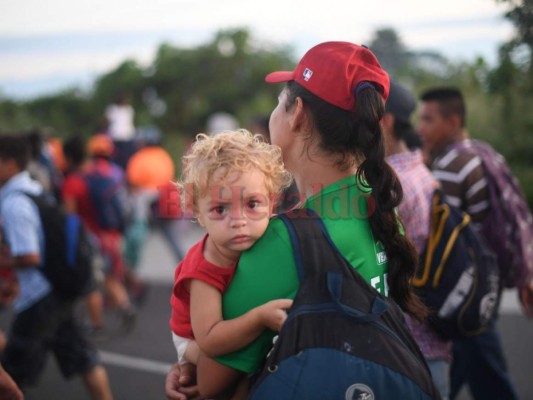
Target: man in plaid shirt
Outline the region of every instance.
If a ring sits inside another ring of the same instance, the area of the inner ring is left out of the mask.
[[[398,210],[408,237],[413,243],[418,253],[422,252],[428,237],[432,197],[434,192],[439,186],[438,182],[423,162],[422,154],[419,149],[412,150],[408,148],[408,143],[416,134],[410,121],[410,117],[416,107],[416,101],[413,95],[407,89],[396,82],[391,80],[390,92],[383,121],[383,125],[387,160],[398,176],[402,185],[404,196]],[[443,400],[449,398],[450,388],[449,377],[452,345],[450,340],[440,338],[427,322],[419,322],[406,316],[408,324],[429,366],[435,383],[438,387]]]

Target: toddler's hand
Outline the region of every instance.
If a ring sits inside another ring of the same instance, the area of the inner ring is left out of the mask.
[[[266,303],[258,308],[260,318],[264,325],[273,331],[278,332],[285,321],[287,317],[287,310],[292,306],[293,300],[287,299],[280,299],[276,300],[273,300]]]

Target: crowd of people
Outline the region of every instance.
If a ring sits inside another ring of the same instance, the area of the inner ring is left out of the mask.
[[[296,207],[314,211],[320,219],[332,245],[375,292],[399,306],[424,359],[421,373],[431,377],[435,390],[427,392],[425,398],[454,399],[466,383],[474,399],[515,399],[519,398],[509,375],[495,319],[478,335],[453,340],[439,335],[427,318],[430,311],[412,289],[411,282],[418,266],[418,258],[427,244],[433,193],[441,189],[451,204],[469,214],[480,235],[495,206],[488,187],[489,177],[481,156],[473,152],[466,126],[466,104],[460,89],[453,87],[433,87],[421,94],[419,108],[414,93],[387,74],[369,48],[345,42],[324,42],[307,51],[294,70],[273,72],[265,78],[269,84],[285,83],[269,119],[257,119],[257,135],[243,129],[198,135],[182,159],[183,169],[176,186],[173,159],[148,132],[141,147],[134,139],[133,110],[123,96],[108,108],[109,130],[86,139],[77,136],[65,140],[53,163],[49,153],[53,147],[37,133],[0,136],[0,196],[2,304],[12,304],[15,315],[1,357],[0,389],[21,400],[22,389],[33,384],[42,372],[47,352],[55,353],[63,376],[81,375],[93,399],[112,399],[107,372],[99,361],[92,339],[106,337],[104,310],[110,306],[120,318],[124,332],[134,328],[137,306],[148,290],[136,273],[154,209],[165,189],[177,190],[191,214],[206,231],[205,237],[187,251],[179,244],[179,219],[163,218],[157,220],[179,261],[169,306],[170,341],[176,346],[177,360],[167,375],[165,389],[168,399],[230,398],[243,400],[253,394],[256,373],[262,368],[276,335],[282,330],[300,286],[297,255],[288,228],[276,214]],[[43,257],[41,221],[27,194],[51,193],[67,212],[80,215],[93,243],[95,256],[94,278],[83,295],[90,331],[84,329],[75,315],[73,303],[60,298],[38,267]],[[533,316],[533,264],[528,263],[515,282],[525,314]],[[372,394],[372,388],[359,383],[346,389],[346,393]],[[320,379],[308,382],[320,392]],[[381,384],[393,385],[389,375]],[[419,123],[412,122],[418,107]],[[293,384],[297,376],[284,377]],[[387,352],[378,346],[375,352]]]
[[[112,399],[106,370],[99,362],[94,343],[131,332],[136,325],[137,309],[146,298],[148,287],[137,275],[142,250],[151,222],[156,220],[159,198],[158,186],[171,185],[175,174],[174,163],[171,157],[159,144],[160,136],[157,130],[141,132],[124,147],[129,151],[127,158],[108,132],[99,133],[87,138],[80,136],[69,137],[56,146],[42,131],[34,130],[27,133],[0,135],[1,182],[2,306],[12,306],[14,316],[6,339],[1,340],[2,365],[12,379],[21,389],[34,385],[42,373],[49,352],[54,354],[65,377],[81,374],[93,399]],[[44,225],[32,199],[27,195],[45,198],[54,202],[67,213],[78,215],[91,246],[92,260],[91,277],[82,295],[75,300],[63,298],[39,267],[44,264]],[[168,219],[157,223],[162,226],[170,225],[177,221]],[[174,248],[180,247],[177,237],[173,239]]]

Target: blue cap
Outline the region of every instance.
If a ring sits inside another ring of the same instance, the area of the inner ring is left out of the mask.
[[[410,123],[411,116],[416,107],[416,99],[412,93],[405,87],[394,80],[391,79],[389,96],[385,106],[385,112],[391,114],[399,121],[407,123]]]

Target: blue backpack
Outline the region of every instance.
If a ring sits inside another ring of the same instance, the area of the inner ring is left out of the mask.
[[[486,330],[495,314],[499,300],[500,276],[496,256],[490,249],[484,238],[471,225],[470,216],[446,202],[444,194],[439,189],[433,194],[430,223],[430,229],[426,246],[420,257],[420,266],[412,283],[416,292],[427,306],[433,311],[428,320],[434,329],[443,337],[452,339],[476,335]]]
[[[111,172],[107,174],[97,168],[93,168],[85,174],[85,179],[88,186],[90,198],[96,213],[98,225],[102,230],[116,230],[124,232],[127,222],[127,212],[125,188],[122,182],[123,176],[119,173],[118,166],[111,165]]]
[[[300,285],[292,307],[262,370],[252,385],[249,398],[253,400],[275,400],[406,399],[440,399],[423,356],[406,325],[402,311],[390,300],[381,295],[358,274],[336,248],[321,220],[309,210],[296,210],[280,216],[288,228],[295,256]]]

